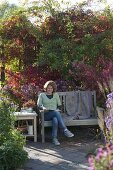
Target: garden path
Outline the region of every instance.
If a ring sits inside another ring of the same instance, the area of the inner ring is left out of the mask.
[[[32,141],[27,142],[27,144],[25,148],[27,151],[29,155],[29,160],[26,164],[24,170],[88,170],[88,154],[90,153],[94,153],[95,149],[102,143],[99,139],[93,138],[92,139],[92,134],[94,138],[95,136],[91,132],[91,130],[89,134],[89,128],[80,127],[76,128],[72,128],[71,131],[75,132],[75,137],[71,139],[67,139],[67,138],[62,136],[62,134],[59,135],[59,139],[61,143],[61,145],[59,146],[55,146],[51,143],[50,138],[50,131],[48,128],[46,135],[46,143],[44,144],[41,143],[41,139],[39,139],[37,143],[35,143]]]

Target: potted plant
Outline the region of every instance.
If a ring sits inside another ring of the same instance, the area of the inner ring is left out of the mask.
[[[34,105],[36,105],[34,100],[31,99],[27,101],[28,102],[23,103],[23,108],[22,109],[27,111],[28,112],[32,112],[34,107],[36,106]]]

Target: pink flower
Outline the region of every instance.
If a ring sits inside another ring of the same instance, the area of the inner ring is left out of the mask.
[[[110,165],[112,168],[113,166],[113,160],[111,160]]]
[[[88,159],[89,164],[92,166],[94,164],[94,160],[93,156],[90,156]]]

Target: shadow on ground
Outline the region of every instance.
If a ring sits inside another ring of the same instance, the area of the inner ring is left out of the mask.
[[[44,144],[41,143],[41,139],[42,138],[38,137],[38,141],[39,142],[35,143],[31,140],[27,141],[27,144],[25,148],[27,151],[29,155],[29,159],[24,168],[26,170],[87,170],[89,169],[88,164],[88,155],[94,153],[97,147],[102,144],[102,142],[99,138],[100,136],[97,127],[73,127],[69,129],[76,135],[71,139],[64,137],[63,133],[60,132],[59,136],[59,140],[61,144],[60,146],[54,146],[51,142],[51,128],[46,128],[46,143]]]

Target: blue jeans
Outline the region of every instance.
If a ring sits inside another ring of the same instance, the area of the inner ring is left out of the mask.
[[[51,120],[52,122],[52,136],[53,138],[57,138],[58,126],[62,129],[65,130],[66,128],[65,124],[64,123],[60,112],[56,111],[49,111],[45,113],[44,117],[45,121],[47,121]]]

